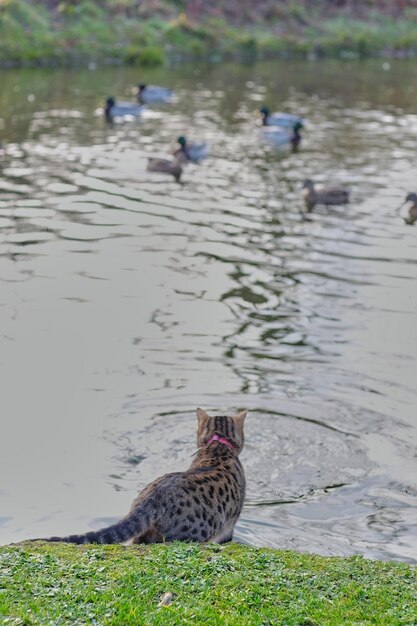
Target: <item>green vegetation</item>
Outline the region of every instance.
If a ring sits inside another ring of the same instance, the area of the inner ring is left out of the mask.
[[[241,626],[273,625],[292,626],[406,625],[417,624],[417,568],[402,563],[369,561],[360,557],[332,558],[262,549],[233,544],[223,547],[215,545],[178,544],[147,546],[71,546],[63,544],[33,544],[0,548],[0,625],[86,624],[127,625],[150,624],[154,625],[221,624]],[[166,592],[172,594],[165,605],[157,606]]]
[[[0,62],[4,65],[71,64],[89,61],[157,65],[170,60],[202,58],[217,60],[224,58],[241,60],[277,56],[323,56],[360,57],[376,55],[417,55],[417,4],[415,0],[384,2],[380,0],[316,0],[258,0],[212,0],[206,3],[199,0],[80,0],[0,0]]]

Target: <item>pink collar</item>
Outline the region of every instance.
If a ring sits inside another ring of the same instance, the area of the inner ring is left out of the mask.
[[[225,438],[221,437],[220,437],[216,434],[214,434],[209,440],[206,445],[209,446],[212,442],[217,441],[220,443],[224,444],[228,447],[233,450],[235,447],[230,441]]]

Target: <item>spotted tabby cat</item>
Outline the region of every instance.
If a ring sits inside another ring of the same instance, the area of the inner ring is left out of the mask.
[[[164,475],[147,486],[134,500],[129,514],[116,524],[100,530],[64,537],[51,537],[46,541],[54,542],[114,544],[131,540],[135,543],[154,543],[173,540],[203,542],[208,541],[222,543],[232,540],[233,530],[243,505],[245,493],[245,479],[243,469],[238,457],[244,445],[243,425],[246,415],[244,411],[232,417],[212,417],[200,408],[197,411],[198,422],[197,441],[198,450],[189,470]]]

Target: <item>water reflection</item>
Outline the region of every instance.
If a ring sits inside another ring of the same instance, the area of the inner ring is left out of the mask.
[[[369,556],[415,560],[417,540],[413,519],[416,502],[416,443],[414,366],[417,347],[415,331],[417,246],[414,229],[400,221],[394,210],[414,184],[416,65],[404,60],[385,72],[380,63],[270,63],[252,67],[194,68],[188,72],[159,70],[147,79],[174,87],[179,101],[150,112],[138,123],[109,126],[93,113],[109,93],[125,97],[138,80],[134,69],[52,72],[4,72],[1,97],[3,154],[0,163],[0,273],[1,369],[4,433],[0,445],[1,502],[0,541],[94,528],[126,512],[136,490],[161,473],[186,466],[194,449],[195,406],[222,411],[248,406],[247,443],[243,456],[248,478],[248,504],[237,529],[237,538],[250,543],[338,554],[362,553]],[[261,101],[308,119],[300,153],[277,152],[259,140],[255,112]],[[180,133],[210,142],[212,154],[200,166],[188,165],[181,186],[165,175],[146,172],[147,156],[170,154]],[[303,179],[343,183],[353,191],[349,207],[318,207],[306,217],[299,195]]]

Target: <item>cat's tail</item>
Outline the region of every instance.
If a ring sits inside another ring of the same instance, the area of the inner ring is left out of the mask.
[[[146,507],[138,507],[132,511],[124,518],[115,524],[99,530],[77,535],[71,535],[64,537],[53,537],[42,539],[43,541],[52,542],[63,542],[77,544],[97,543],[100,544],[114,544],[123,543],[145,532],[149,529],[153,522],[150,515],[143,509]]]

